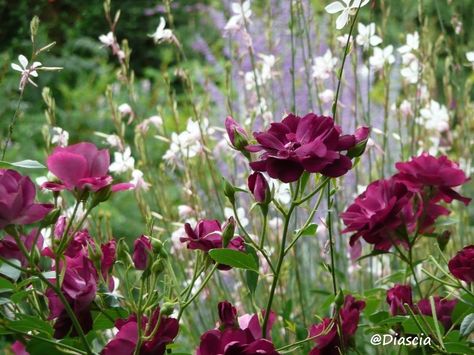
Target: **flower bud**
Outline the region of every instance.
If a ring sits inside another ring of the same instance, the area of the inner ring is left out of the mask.
[[[152,251],[152,245],[149,237],[145,236],[146,235],[142,235],[135,240],[134,244],[133,261],[136,269],[140,270],[144,270],[148,268],[151,261]]]
[[[271,199],[271,194],[269,186],[265,178],[262,173],[258,172],[253,172],[248,178],[248,186],[256,201],[261,204],[268,204]]]
[[[354,134],[355,138],[355,146],[354,146],[348,150],[347,155],[350,158],[355,158],[360,156],[364,153],[368,141],[368,137],[370,132],[370,128],[366,127],[359,127]]]
[[[231,216],[225,224],[222,229],[222,248],[226,248],[233,237],[234,236],[235,226],[235,219]]]
[[[437,235],[437,242],[441,250],[444,251],[446,246],[448,243],[450,239],[451,233],[449,230],[446,230],[441,233],[442,234]]]
[[[236,190],[234,186],[228,181],[224,178],[224,193],[227,198],[228,198],[232,205],[235,203],[235,194]]]
[[[248,139],[247,134],[245,131],[232,117],[228,116],[225,121],[225,125],[228,136],[233,148],[239,151],[243,151],[248,144]]]
[[[153,263],[151,269],[152,273],[156,276],[160,274],[164,271],[165,267],[164,261],[160,258]]]
[[[111,186],[109,185],[101,189],[94,193],[92,202],[91,203],[91,208],[92,208],[103,202],[107,201],[110,197],[112,192],[111,190]]]
[[[160,313],[161,314],[167,316],[169,316],[174,312],[175,304],[176,303],[166,302],[161,306]]]
[[[163,243],[158,239],[152,239],[151,245],[152,243],[153,251],[156,253],[160,253],[163,248]]]
[[[41,221],[40,226],[42,228],[44,228],[57,222],[60,215],[61,210],[58,208],[56,209],[54,209],[46,215],[46,217]]]

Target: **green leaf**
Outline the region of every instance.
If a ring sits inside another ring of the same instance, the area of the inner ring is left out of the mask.
[[[52,326],[47,322],[42,320],[37,317],[23,315],[22,319],[10,322],[7,327],[20,332],[28,332],[34,330],[47,335],[51,336],[53,332]]]
[[[295,231],[296,234],[299,234],[303,236],[315,236],[317,231],[318,225],[314,223],[310,223],[307,227],[301,230],[301,229]]]
[[[5,276],[14,281],[17,281],[21,274],[21,271],[14,267],[8,264],[4,263],[0,266],[0,274],[4,275]],[[21,267],[21,263],[19,260],[15,259],[9,259],[9,262],[18,266],[19,267]]]
[[[14,287],[13,283],[12,283],[8,280],[5,278],[0,277],[0,293],[8,290],[12,290]]]
[[[460,332],[462,336],[468,336],[472,333],[474,332],[474,313],[471,313],[464,318],[460,326]]]
[[[45,169],[46,167],[37,161],[33,160],[22,160],[24,161],[14,162],[12,163],[4,161],[0,161],[0,168],[16,168],[37,169]]]
[[[456,342],[449,343],[445,343],[444,346],[448,354],[472,354],[474,350],[465,344]]]
[[[246,270],[246,280],[247,286],[251,295],[253,296],[255,293],[257,287],[259,274],[257,272],[250,270]]]
[[[418,334],[422,332],[426,335],[433,334],[436,330],[435,321],[432,317],[428,316],[415,315],[405,320],[402,324],[404,331],[409,334]],[[444,333],[444,328],[442,324],[438,321],[438,326],[442,334]],[[421,331],[420,329],[421,326]]]
[[[255,260],[253,256],[236,250],[220,248],[221,249],[213,249],[209,251],[209,254],[212,259],[218,263],[241,269],[252,270],[258,273],[258,265]]]

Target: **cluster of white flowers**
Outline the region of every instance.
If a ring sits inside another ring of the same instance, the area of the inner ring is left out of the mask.
[[[233,14],[229,19],[224,28],[225,31],[236,31],[240,29],[244,26],[245,22],[250,22],[250,17],[252,14],[250,1],[247,0],[242,3],[238,2],[232,2],[231,7]]]
[[[65,130],[60,127],[52,127],[51,143],[58,146],[63,147],[67,146],[68,145],[69,133]]]
[[[419,79],[420,64],[415,52],[419,49],[419,35],[417,31],[412,34],[407,34],[406,39],[406,44],[398,48],[398,52],[402,55],[402,62],[403,66],[400,72],[402,76],[408,83],[413,84],[417,83]]]
[[[427,105],[420,110],[420,114],[419,123],[423,125],[426,129],[431,130],[438,132],[444,132],[449,130],[449,115],[446,106],[442,105],[435,100],[431,100],[426,104]]]
[[[326,12],[330,14],[340,13],[336,20],[336,29],[340,30],[346,25],[348,21],[350,16],[354,15],[359,7],[365,6],[370,0],[338,0],[340,1],[335,1],[325,7]]]
[[[338,59],[333,56],[331,50],[328,48],[323,56],[319,56],[314,58],[314,63],[312,67],[312,74],[314,78],[320,80],[324,80],[329,78],[333,72],[338,61]]]
[[[195,157],[203,151],[203,146],[201,140],[201,130],[204,134],[211,135],[214,133],[214,129],[210,127],[207,119],[203,119],[201,128],[199,127],[199,122],[189,119],[187,125],[186,130],[178,134],[174,131],[171,135],[171,143],[169,148],[163,156],[163,159],[174,166],[179,165],[183,159]]]
[[[109,170],[111,172],[117,173],[119,174],[134,170],[135,160],[132,156],[130,147],[126,147],[123,152],[115,152],[114,155],[114,162],[110,165]]]
[[[376,47],[373,50],[373,55],[369,58],[369,62],[372,68],[376,71],[382,70],[386,64],[393,64],[395,61],[395,57],[393,54],[394,49],[392,45],[389,45],[384,48]]]
[[[101,35],[99,36],[99,40],[104,46],[109,47],[111,48],[113,55],[117,56],[117,57],[121,62],[125,57],[125,53],[121,50],[116,38],[113,32],[109,32],[105,35]]]
[[[275,64],[276,60],[275,56],[271,55],[259,54],[260,59],[257,64],[257,68],[255,68],[255,74],[253,70],[245,73],[244,78],[245,86],[246,90],[252,90],[256,85],[261,86],[265,84],[269,80],[273,77],[274,73],[273,72],[273,68]]]
[[[366,26],[359,22],[358,25],[358,34],[356,38],[356,41],[358,45],[362,46],[365,51],[371,47],[369,46],[376,47],[382,43],[382,38],[376,35],[376,28],[375,23],[371,23]]]

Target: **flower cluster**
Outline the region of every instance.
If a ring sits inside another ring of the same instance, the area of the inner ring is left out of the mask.
[[[440,216],[449,214],[449,210],[439,204],[440,200],[450,204],[455,199],[460,201],[467,205],[471,200],[458,194],[453,188],[462,185],[468,180],[463,171],[445,156],[437,158],[424,153],[408,162],[400,162],[395,165],[399,173],[388,179],[375,181],[368,186],[364,193],[357,197],[354,201],[341,216],[346,226],[343,232],[354,232],[349,243],[353,246],[361,236],[368,244],[373,244],[376,250],[389,250],[392,245],[399,244],[409,248],[411,241],[408,237],[408,233],[422,234],[432,231],[434,222]]]

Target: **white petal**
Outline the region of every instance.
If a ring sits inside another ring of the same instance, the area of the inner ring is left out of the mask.
[[[349,12],[346,8],[338,17],[336,21],[336,29],[341,30],[347,23],[349,15]]]
[[[26,68],[28,64],[28,59],[23,55],[19,55],[18,59],[23,68],[27,69]]]
[[[38,77],[38,75],[37,71],[33,70],[32,72],[31,70],[29,74],[34,77]]]
[[[23,68],[21,68],[18,64],[14,63],[11,63],[12,70],[13,69],[17,71],[22,72],[24,71]]]
[[[332,14],[343,11],[345,8],[342,3],[336,1],[330,4],[325,7],[326,12]]]

